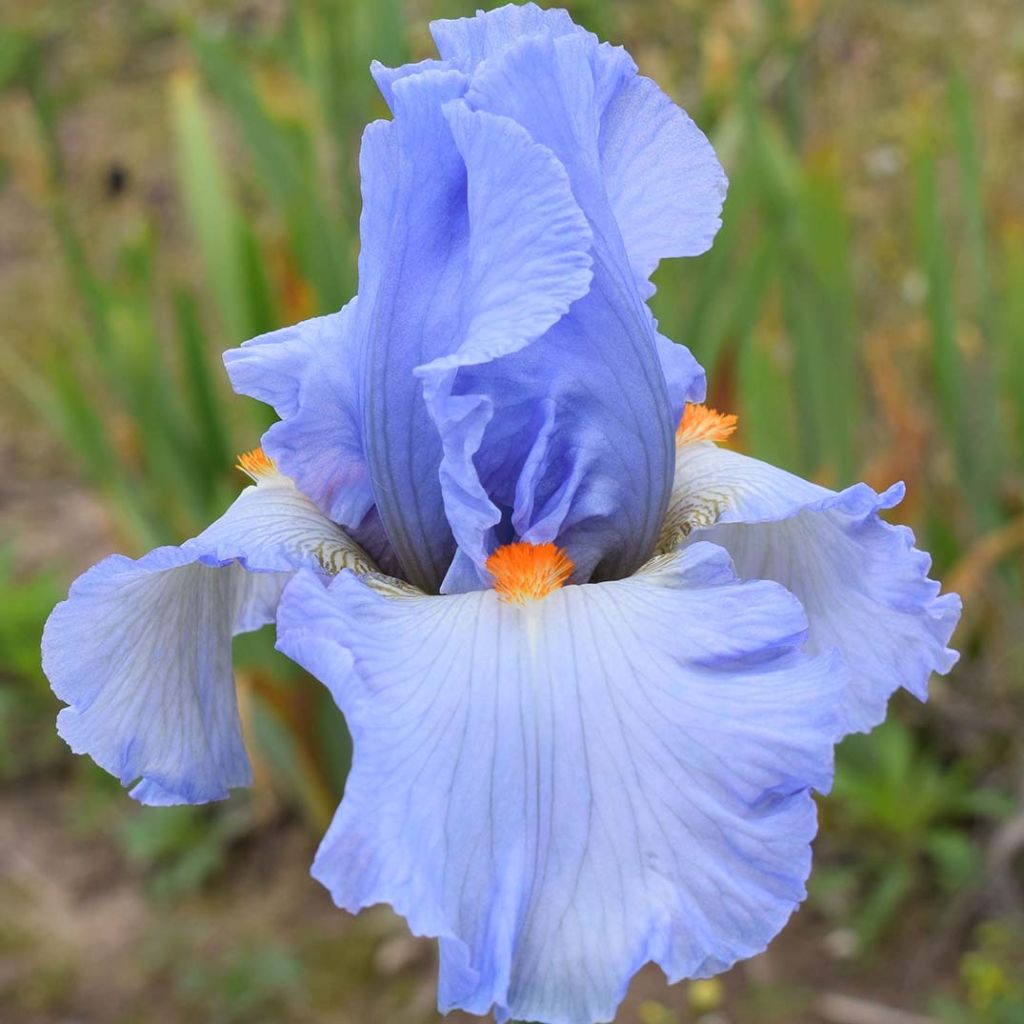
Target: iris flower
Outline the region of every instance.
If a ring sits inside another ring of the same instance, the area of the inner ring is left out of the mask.
[[[812,790],[828,790],[836,740],[879,723],[896,688],[925,699],[929,673],[949,671],[959,599],[940,595],[909,530],[880,519],[903,495],[858,484],[837,493],[722,447],[735,422],[704,407],[705,375],[687,350],[661,336],[647,304],[658,260],[706,251],[717,229],[727,181],[707,139],[627,55],[575,26],[565,12],[526,5],[432,25],[441,59],[372,72],[393,115],[366,128],[360,158],[363,198],[358,295],[339,312],[256,338],[225,356],[234,389],[272,405],[280,419],[240,464],[255,482],[199,537],[134,560],[114,555],[82,575],[48,621],[43,665],[61,700],[60,734],[152,805],[217,800],[250,781],[231,672],[231,636],[276,620],[279,647],[327,685],[351,726],[355,755],[344,798],[312,870],[345,910],[386,902],[440,946],[439,1007],[561,1024],[611,1020],[634,972],[654,960],[671,980],[709,976],[763,949],[804,897],[816,820]]]

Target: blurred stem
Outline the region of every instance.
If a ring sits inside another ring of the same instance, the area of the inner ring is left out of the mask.
[[[996,306],[989,267],[988,234],[984,206],[984,182],[970,95],[963,74],[959,72],[953,77],[949,93],[961,183],[960,193],[966,220],[968,251],[972,270],[975,311],[981,342],[979,350],[971,361],[970,398],[970,427],[973,441],[973,458],[977,460],[979,484],[987,494],[991,494],[998,466],[1003,463],[1002,438],[996,419],[996,404],[990,400],[993,393],[993,367],[997,328],[995,320]],[[998,517],[990,506],[983,510],[983,526],[990,527],[997,525]]]
[[[974,413],[970,401],[971,374],[959,342],[953,266],[941,210],[935,156],[926,150],[917,158],[916,177],[918,246],[928,284],[926,308],[931,327],[933,368],[941,413],[952,436],[959,471],[976,526],[992,525],[996,518],[993,513],[991,492],[985,486],[985,458],[979,451],[971,424]]]
[[[152,547],[159,537],[134,489],[127,484],[105,422],[87,396],[88,389],[78,378],[68,347],[59,348],[49,384],[31,380],[27,372],[17,374],[24,392],[76,452],[97,484],[113,498],[113,506],[122,524],[133,537]],[[40,45],[28,47],[24,62],[25,81],[49,177],[48,210],[71,281],[82,306],[88,335],[103,381],[121,393],[128,386],[124,375],[118,372],[111,344],[111,327],[104,291],[89,265],[84,247],[75,228],[66,197],[66,171],[57,133],[57,107],[43,77],[44,67]]]

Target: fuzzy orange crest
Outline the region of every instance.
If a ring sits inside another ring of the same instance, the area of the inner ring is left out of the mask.
[[[576,567],[563,550],[552,543],[535,545],[527,542],[518,542],[499,547],[491,554],[486,563],[486,568],[494,578],[494,587],[501,599],[509,603],[524,604],[528,601],[542,599],[563,585]]]
[[[268,476],[277,471],[274,463],[265,453],[260,446],[250,451],[238,455],[237,467],[252,479],[258,482],[259,478]]]
[[[731,414],[722,414],[704,405],[687,404],[676,433],[676,442],[677,446],[697,441],[708,441],[717,442],[726,440],[735,432],[738,422],[738,416]]]

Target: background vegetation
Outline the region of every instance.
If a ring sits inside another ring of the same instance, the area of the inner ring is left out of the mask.
[[[385,912],[349,920],[304,873],[342,787],[350,748],[325,691],[273,653],[270,635],[238,643],[239,689],[259,781],[252,791],[211,809],[142,810],[88,762],[71,757],[52,733],[56,704],[38,670],[38,637],[46,615],[73,576],[111,549],[133,554],[191,535],[220,512],[243,482],[231,465],[269,423],[267,409],[229,395],[218,354],[260,331],[339,307],[354,290],[359,202],[356,160],[361,125],[385,112],[366,72],[371,56],[392,64],[429,54],[428,18],[471,13],[469,0],[252,0],[6,0],[0,19],[0,532],[0,1019],[12,1022],[433,1021],[433,953]],[[908,482],[900,515],[935,555],[936,574],[965,597],[960,664],[924,707],[898,697],[886,726],[842,745],[835,794],[824,803],[811,899],[767,954],[715,981],[667,989],[655,972],[642,974],[619,1018],[623,1022],[907,1024],[1012,1024],[1024,1021],[1024,622],[1021,599],[1024,528],[1024,11],[1017,0],[837,3],[826,0],[584,0],[569,4],[578,20],[629,49],[710,134],[732,179],[723,229],[710,255],[662,267],[655,304],[665,333],[690,345],[709,370],[714,405],[741,414],[740,447],[828,484]]]

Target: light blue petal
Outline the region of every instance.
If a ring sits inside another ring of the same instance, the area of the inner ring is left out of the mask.
[[[285,479],[276,476],[243,492],[225,515],[198,537],[179,547],[158,548],[137,561],[115,554],[92,568],[73,584],[68,598],[51,613],[43,636],[43,667],[57,696],[69,705],[58,716],[58,731],[76,753],[85,753],[127,785],[139,780],[131,795],[145,803],[199,803],[226,797],[230,788],[249,783],[250,773],[240,730],[231,665],[231,637],[273,621],[281,589],[293,570],[304,566],[325,574],[345,567],[373,571],[366,556]]]
[[[476,533],[484,542],[462,548],[481,575],[487,546],[501,539],[484,531],[508,520],[521,538],[536,542],[557,539],[577,565],[577,579],[623,577],[637,568],[653,548],[670,486],[674,421],[661,366],[654,322],[642,298],[609,205],[601,172],[598,144],[600,95],[610,87],[604,63],[597,72],[591,60],[589,36],[576,33],[555,38],[531,35],[479,65],[465,100],[471,108],[510,118],[559,159],[592,232],[593,279],[589,290],[539,341],[496,360],[461,367],[451,388],[452,402],[436,410],[435,421],[454,438],[453,448],[470,448],[472,468],[496,508],[489,517],[475,516]],[[632,74],[632,63],[617,50],[615,73]],[[444,589],[456,589],[450,576]]]
[[[723,550],[702,544],[661,560],[630,580],[569,587],[525,607],[501,603],[492,590],[454,596],[388,599],[345,573],[328,589],[313,576],[299,574],[286,589],[279,617],[279,646],[329,685],[352,729],[356,751],[344,801],[316,858],[314,873],[348,911],[385,901],[406,917],[413,932],[441,938],[440,1006],[558,1024],[610,1021],[632,975],[651,959],[673,979],[711,975],[763,949],[803,898],[816,817],[809,787],[828,788],[838,688],[843,681],[830,659],[811,659],[797,651],[806,631],[800,604],[775,583],[737,583]]]
[[[537,145],[515,122],[489,114],[472,112],[462,104],[453,104],[446,113],[467,168],[468,214],[472,231],[463,288],[466,318],[459,347],[415,371],[424,383],[424,396],[445,448],[440,474],[448,519],[460,548],[481,567],[494,545],[492,533],[503,517],[479,474],[475,459],[493,415],[494,401],[488,394],[454,394],[460,369],[498,361],[499,373],[515,372],[507,358],[542,335],[568,311],[573,302],[587,291],[590,278],[590,230],[572,194],[564,168],[545,147]],[[511,476],[527,450],[518,438],[502,444],[505,473]],[[535,402],[521,402],[519,411],[534,419],[533,403],[542,411],[552,403],[539,395]]]
[[[696,256],[708,250],[721,224],[720,216],[728,182],[709,141],[693,122],[652,80],[637,75],[620,86],[602,114],[600,141],[601,163],[612,209],[630,259],[646,297],[655,290],[647,281],[662,258]]]
[[[509,5],[490,11],[478,11],[475,17],[432,21],[430,28],[439,53],[444,60],[451,61],[470,70],[482,61],[502,52],[522,37],[530,35],[543,35],[554,37],[576,33],[590,35],[573,23],[567,11],[560,9],[543,10],[532,2],[521,5]]]
[[[635,66],[621,50],[599,43],[596,37],[575,25],[564,10],[544,10],[529,4],[479,13],[473,18],[434,22],[431,27],[440,55],[466,69],[474,69],[483,61],[500,56],[527,35],[554,39],[572,35],[574,45],[588,53],[598,84],[597,89],[601,170],[614,216],[645,297],[654,291],[648,280],[661,259],[668,257],[696,256],[708,249],[718,229],[728,181],[709,142],[688,116],[652,80],[636,74]]]
[[[460,328],[460,293],[469,228],[465,207],[466,171],[441,107],[464,92],[465,80],[459,72],[434,69],[402,78],[391,84],[394,120],[364,137],[362,165],[365,196],[361,228],[360,311],[365,320],[366,342],[362,402],[365,445],[381,520],[408,578],[426,590],[437,589],[456,547],[445,516],[438,471],[442,444],[425,406],[414,367],[453,350]]]
[[[276,464],[334,521],[353,529],[360,525],[375,501],[365,457],[358,400],[360,386],[356,307],[355,299],[338,313],[316,318],[255,338],[223,355],[235,391],[271,405],[281,418],[262,438],[263,448]]]
[[[962,610],[957,594],[939,596],[940,584],[928,578],[930,557],[915,548],[912,530],[886,523],[878,513],[899,504],[905,488],[899,483],[880,495],[863,483],[836,493],[754,459],[701,442],[680,446],[673,502],[669,511],[665,545],[672,546],[683,531],[696,540],[709,540],[730,550],[741,577],[777,580],[804,603],[810,622],[809,651],[840,650],[848,666],[852,682],[842,697],[842,733],[870,730],[884,718],[888,698],[900,685],[924,701],[931,672],[948,673],[959,657],[947,646]]]
[[[409,579],[427,589],[436,589],[454,554],[452,529],[470,549],[480,550],[481,538],[501,517],[473,468],[474,452],[489,418],[487,396],[456,396],[459,368],[508,356],[542,335],[588,287],[590,231],[557,160],[508,119],[473,113],[457,101],[466,85],[463,75],[427,65],[400,75],[374,68],[396,117],[376,141],[380,157],[364,159],[364,172],[390,184],[365,211],[359,304],[368,324],[363,408],[367,451],[380,517]]]
[[[378,61],[372,61],[371,66],[371,73],[375,83],[380,91],[390,110],[395,111],[397,105],[394,90],[395,83],[409,77],[419,75],[425,72],[438,71],[442,72],[452,70],[451,66],[444,61],[433,59],[426,59],[421,61],[394,68],[384,65]]]
[[[534,142],[526,131],[510,119],[483,112],[472,112],[464,103],[452,103],[444,111],[467,171],[467,214],[472,234],[464,281],[465,323],[458,348],[419,370],[423,378],[511,355],[538,337],[565,314],[573,302],[584,294],[591,280],[590,228],[574,199],[565,169],[548,149]]]
[[[75,582],[68,600],[55,609],[44,632],[44,668],[58,697],[72,705],[58,715],[58,731],[76,753],[85,753],[127,785],[141,778],[132,795],[146,803],[199,803],[227,797],[229,788],[250,783],[250,773],[241,735],[231,670],[231,640],[240,610],[254,626],[262,618],[249,603],[248,583],[253,577],[238,566],[218,570],[199,563],[194,556],[178,548],[159,548],[138,561],[112,555]],[[284,580],[276,574],[270,577],[280,590]]]
[[[567,168],[577,199],[595,228],[601,228],[595,240],[597,250],[604,260],[617,267],[622,238],[613,217],[602,172],[600,146],[601,116],[606,100],[635,76],[635,65],[623,49],[595,45],[592,38],[584,32],[554,37],[537,35],[524,37],[480,65],[471,79],[465,100],[471,107],[510,117],[528,131],[534,140],[548,147]]]

